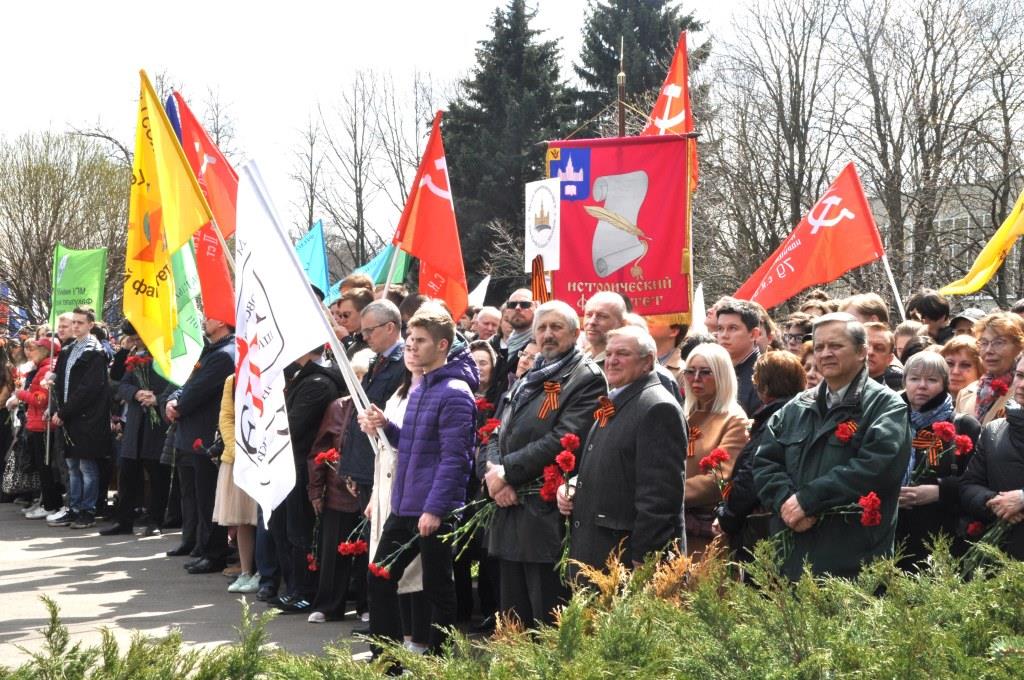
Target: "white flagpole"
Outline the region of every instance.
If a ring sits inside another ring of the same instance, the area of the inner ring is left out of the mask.
[[[892,271],[886,254],[883,254],[881,259],[887,275],[888,280],[894,294],[894,298],[902,320],[906,322],[906,315],[904,306]]]
[[[393,277],[397,268],[397,262],[400,249],[397,245],[393,244],[392,245],[394,249],[391,256],[382,297],[386,298],[390,288]]]

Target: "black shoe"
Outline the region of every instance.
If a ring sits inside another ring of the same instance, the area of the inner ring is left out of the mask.
[[[189,555],[193,551],[193,546],[182,544],[177,547],[173,549],[166,552],[166,556],[173,557]]]
[[[186,569],[189,574],[206,574],[219,572],[224,569],[224,562],[204,558]]]
[[[87,529],[95,526],[95,518],[94,514],[88,511],[83,511],[76,513],[75,520],[71,523],[70,528],[74,530]]]
[[[203,556],[202,549],[197,546],[190,551],[189,556],[195,558],[200,558]]]
[[[146,525],[143,531],[142,535],[147,537],[157,535],[161,535],[161,530],[155,523],[151,523]]]
[[[255,596],[257,601],[266,602],[276,598],[276,590],[269,586],[262,586]]]
[[[304,613],[312,609],[312,602],[302,597],[298,597],[286,603],[281,603],[275,607],[285,614],[300,613]]]
[[[279,608],[292,602],[296,597],[287,593],[285,593],[269,599],[266,601],[269,606]]]
[[[126,534],[133,534],[133,529],[131,525],[117,523],[100,530],[99,535],[108,536]]]
[[[205,558],[200,557],[196,557],[187,561],[182,565],[183,569],[188,569],[196,565]]]

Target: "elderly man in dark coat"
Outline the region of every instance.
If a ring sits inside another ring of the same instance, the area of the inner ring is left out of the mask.
[[[896,393],[868,378],[866,332],[856,318],[843,312],[817,317],[812,328],[815,362],[824,379],[819,386],[796,397],[770,419],[753,463],[754,480],[761,502],[774,512],[772,532],[788,528],[793,532],[792,548],[784,559],[783,571],[792,579],[799,578],[805,559],[813,573],[852,577],[871,559],[893,554],[899,492],[910,458],[911,434],[906,404]],[[854,504],[873,493],[880,499],[879,507],[862,517],[828,511]]]
[[[481,471],[489,493],[499,507],[489,530],[487,551],[500,560],[500,606],[503,611],[513,613],[526,625],[552,621],[552,611],[565,592],[555,567],[561,556],[562,522],[554,503],[543,501],[536,493],[519,498],[517,491],[536,482],[562,449],[561,438],[570,433],[582,438],[590,424],[599,398],[605,394],[606,382],[599,368],[578,349],[579,320],[574,310],[564,302],[552,301],[540,306],[535,312],[533,332],[540,353],[533,368],[515,383],[499,404],[497,416],[502,424],[481,453],[483,459],[477,467]]]
[[[557,501],[562,514],[571,516],[572,525],[570,559],[598,568],[604,567],[609,555],[621,550],[620,559],[628,565],[638,565],[650,554],[678,546],[684,535],[683,526],[686,436],[685,420],[679,402],[663,385],[654,368],[657,356],[656,344],[648,332],[636,327],[623,327],[609,332],[604,369],[611,390],[593,414],[594,420],[577,460],[578,477],[559,489]]]

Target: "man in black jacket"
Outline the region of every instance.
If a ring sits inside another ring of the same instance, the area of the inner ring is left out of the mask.
[[[312,552],[313,530],[315,515],[307,493],[309,479],[307,458],[324,414],[331,403],[340,396],[344,389],[344,381],[339,370],[335,365],[323,362],[324,347],[320,346],[294,361],[297,370],[285,386],[285,399],[297,482],[283,504],[271,515],[270,530],[278,550],[278,559],[284,573],[287,587],[286,594],[271,601],[272,605],[288,613],[301,613],[310,611],[317,589],[317,573],[308,568],[307,555]]]
[[[562,449],[561,438],[570,433],[582,439],[589,426],[599,398],[605,394],[606,384],[600,369],[578,349],[579,319],[574,310],[562,301],[551,301],[540,306],[535,312],[533,333],[540,350],[534,367],[514,384],[500,402],[497,415],[501,423],[498,432],[482,450],[477,468],[499,508],[488,532],[487,554],[500,560],[500,606],[502,611],[515,614],[526,625],[552,622],[552,610],[565,593],[555,568],[561,554],[562,522],[553,503],[542,500],[535,494],[519,497],[517,491],[536,482]]]
[[[657,345],[647,332],[634,326],[609,331],[604,370],[610,386],[609,400],[595,410],[593,424],[577,458],[578,475],[569,491],[564,485],[558,490],[557,503],[562,514],[572,516],[570,559],[598,568],[604,567],[609,555],[621,549],[621,560],[631,566],[640,565],[648,554],[661,552],[683,538],[685,423],[680,405],[662,384],[654,369]]]
[[[175,457],[178,465],[183,522],[183,544],[168,552],[169,556],[192,554],[197,558],[185,564],[185,568],[192,574],[212,573],[223,570],[228,552],[226,527],[215,524],[212,519],[219,470],[206,450],[213,444],[217,428],[224,382],[234,371],[236,351],[233,327],[220,320],[205,319],[204,329],[208,342],[191,374],[184,384],[167,395],[165,413],[169,422],[177,422],[174,438]],[[190,535],[194,537],[194,545],[190,545]]]
[[[760,315],[761,307],[756,303],[743,300],[729,300],[717,308],[717,342],[727,350],[733,363],[737,381],[737,400],[748,416],[752,417],[762,405],[752,381],[754,366],[760,354],[757,343],[761,336]]]

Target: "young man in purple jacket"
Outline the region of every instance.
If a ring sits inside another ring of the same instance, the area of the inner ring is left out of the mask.
[[[422,556],[423,592],[431,607],[430,651],[439,651],[445,639],[444,628],[456,624],[456,606],[451,547],[438,537],[449,531],[447,515],[464,504],[474,442],[476,406],[466,375],[467,352],[457,353],[450,362],[447,356],[455,338],[453,320],[443,309],[425,306],[409,320],[406,346],[413,362],[425,371],[422,384],[412,392],[402,425],[386,421],[382,410],[372,404],[360,418],[361,427],[370,434],[382,428],[389,440],[398,444],[398,456],[392,488],[392,512],[384,525],[371,568],[369,580],[370,630],[373,635],[402,642],[402,630],[397,585],[406,568],[418,554]]]

